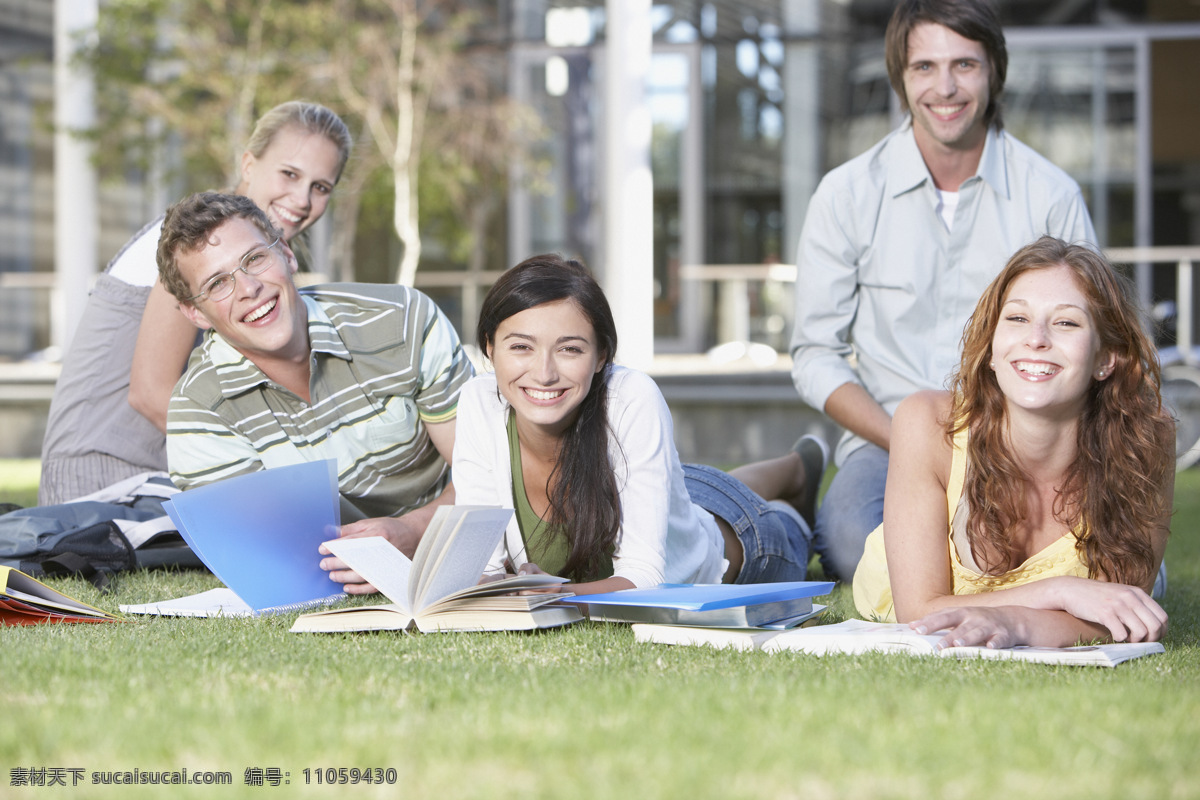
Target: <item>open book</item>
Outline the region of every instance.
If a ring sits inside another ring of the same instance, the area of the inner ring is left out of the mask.
[[[1113,667],[1127,660],[1164,652],[1161,642],[1123,643],[1059,648],[1022,646],[1013,648],[959,647],[936,649],[942,634],[919,634],[904,624],[866,622],[861,620],[848,620],[837,624],[816,626],[786,631],[706,630],[663,625],[641,624],[633,626],[636,641],[666,644],[705,645],[720,648],[774,652],[788,650],[820,656],[830,654],[859,654],[871,652],[899,653],[964,659],[977,658],[1026,661],[1049,664]]]
[[[525,630],[566,625],[582,618],[573,606],[562,605],[563,593],[516,595],[519,590],[552,587],[567,582],[562,578],[541,574],[516,576],[480,585],[480,579],[513,513],[510,509],[463,506],[439,506],[411,561],[382,537],[344,538],[325,542],[326,547],[393,602],[386,605],[361,606],[310,613],[299,616],[290,630],[300,632],[321,632],[418,629],[424,632],[460,630]]]
[[[30,625],[48,622],[119,622],[123,620],[52,589],[26,574],[6,566],[0,566],[0,625]]]
[[[663,584],[649,589],[633,589],[574,597],[569,602],[585,607],[590,619],[597,621],[656,623],[687,626],[782,629],[792,627],[814,616],[812,598],[827,594],[833,589],[833,582],[798,581],[760,584]]]

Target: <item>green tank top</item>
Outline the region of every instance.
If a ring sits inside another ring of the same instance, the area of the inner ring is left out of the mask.
[[[554,575],[560,575],[565,567],[569,553],[569,544],[565,535],[561,530],[549,529],[544,520],[535,513],[527,497],[523,476],[519,440],[517,434],[514,414],[510,408],[506,424],[510,453],[510,461],[513,480],[513,497],[515,513],[525,550],[525,561],[535,564],[545,572]],[[512,564],[513,569],[519,568],[521,564]]]

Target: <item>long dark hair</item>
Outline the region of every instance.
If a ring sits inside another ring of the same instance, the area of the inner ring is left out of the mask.
[[[1025,272],[1062,265],[1070,269],[1087,301],[1103,351],[1114,355],[1113,372],[1106,380],[1093,380],[1077,429],[1077,457],[1068,470],[1053,509],[1056,516],[1077,533],[1077,548],[1088,566],[1090,578],[1101,575],[1114,582],[1143,586],[1153,577],[1152,534],[1167,510],[1161,487],[1174,465],[1174,425],[1161,403],[1159,370],[1155,349],[1144,332],[1128,283],[1094,250],[1046,236],[1018,251],[985,291],[964,331],[961,364],[953,380],[954,400],[947,435],[969,429],[969,467],[964,488],[971,510],[967,533],[973,550],[988,573],[997,575],[1011,559],[1011,536],[1025,520],[1027,479],[1008,448],[1005,400],[990,364],[993,339],[1010,286]]]
[[[601,287],[581,262],[554,254],[530,257],[503,274],[484,298],[475,338],[482,352],[488,353],[495,342],[496,330],[505,319],[528,309],[548,303],[569,300],[575,304],[592,325],[603,364],[579,408],[575,423],[563,434],[547,490],[551,510],[546,529],[561,529],[566,535],[570,552],[563,572],[574,581],[598,579],[615,552],[621,517],[617,477],[608,457],[609,427],[607,417],[608,382],[617,347],[617,332],[611,309]]]

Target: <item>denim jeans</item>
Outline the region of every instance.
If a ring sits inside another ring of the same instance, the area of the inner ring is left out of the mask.
[[[692,502],[728,523],[739,538],[744,550],[743,565],[735,582],[740,584],[800,581],[806,579],[810,533],[799,516],[793,517],[772,507],[737,479],[724,472],[705,465],[684,464],[685,483]]]
[[[853,452],[838,469],[818,509],[814,534],[814,546],[827,577],[850,582],[862,557],[866,537],[883,522],[883,508],[889,453],[874,445],[869,444]]]

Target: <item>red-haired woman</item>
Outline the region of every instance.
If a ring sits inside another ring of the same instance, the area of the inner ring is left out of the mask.
[[[1150,595],[1167,544],[1174,482],[1174,423],[1161,404],[1157,360],[1125,283],[1098,252],[1045,236],[1016,253],[982,297],[964,333],[962,358],[950,392],[921,392],[906,399],[896,411],[883,525],[871,535],[854,581],[855,605],[864,617],[909,622],[920,631],[946,630],[943,645],[1070,645],[1082,640],[1148,641],[1162,638],[1168,617]]]

